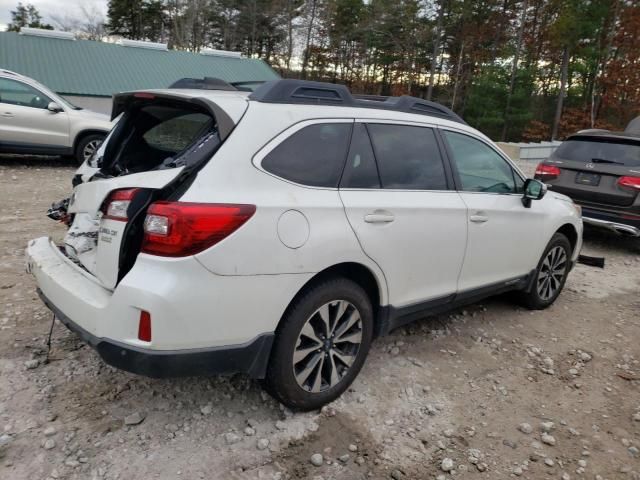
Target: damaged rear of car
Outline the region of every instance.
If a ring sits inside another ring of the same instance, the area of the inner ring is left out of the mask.
[[[224,362],[210,362],[211,350],[182,350],[178,361],[173,350],[186,348],[161,326],[179,316],[173,311],[181,302],[166,303],[167,296],[189,300],[191,283],[201,277],[203,282],[211,274],[192,257],[184,255],[185,242],[178,227],[168,236],[165,221],[175,203],[192,183],[200,169],[211,160],[247,110],[246,94],[235,92],[210,92],[204,95],[166,90],[125,93],[114,96],[113,117],[122,116],[102,147],[91,160],[81,167],[74,179],[74,189],[70,198],[52,206],[48,216],[68,224],[69,228],[62,244],[56,246],[47,236],[32,240],[27,247],[28,268],[36,277],[41,297],[59,319],[97,350],[108,363],[123,369],[153,376],[180,375],[186,373],[211,372],[211,365],[225,366]],[[221,212],[201,211],[194,205],[196,212],[180,212],[181,222],[213,217]],[[231,213],[237,222],[246,221],[253,213],[240,207],[227,206],[224,215]],[[199,245],[212,244],[220,233],[204,227]],[[158,313],[154,319],[153,345],[148,317],[151,306]],[[233,351],[226,351],[225,362],[238,362]],[[158,280],[151,287],[147,278],[156,271]],[[161,266],[167,262],[173,262],[170,275]],[[250,372],[251,365],[237,365],[238,369]],[[104,338],[124,338],[124,342],[109,341]],[[259,351],[261,344],[250,347]],[[198,244],[191,238],[189,245]],[[139,255],[147,251],[153,255]]]

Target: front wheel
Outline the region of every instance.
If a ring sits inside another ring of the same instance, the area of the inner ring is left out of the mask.
[[[98,150],[106,135],[98,134],[91,134],[82,138],[78,143],[76,149],[75,155],[78,165],[82,165],[85,161],[92,157],[94,153]]]
[[[309,289],[294,301],[283,318],[277,332],[265,381],[267,389],[275,398],[287,406],[300,410],[312,410],[330,402],[343,393],[356,377],[363,365],[371,344],[373,329],[373,309],[366,293],[356,282],[343,278],[333,278],[320,283]]]
[[[571,245],[567,237],[563,234],[559,233],[555,233],[551,239],[544,252],[535,272],[535,277],[532,285],[529,291],[520,293],[520,300],[527,308],[534,309],[544,309],[552,305],[561,292],[568,276],[572,251]]]

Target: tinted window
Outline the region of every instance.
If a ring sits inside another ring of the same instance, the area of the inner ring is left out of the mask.
[[[562,143],[554,154],[554,157],[580,162],[609,163],[635,167],[640,166],[640,143],[634,142],[626,142],[618,140],[593,138],[587,137],[584,138],[576,137]]]
[[[516,193],[518,189],[515,183],[515,175],[513,170],[501,156],[486,144],[469,136],[444,130],[443,132],[452,154],[462,185],[462,190],[476,192],[511,193]]]
[[[0,102],[2,103],[44,109],[46,109],[51,100],[39,91],[28,85],[20,82],[4,78],[0,78]]]
[[[368,133],[364,124],[355,124],[353,134],[345,168],[342,178],[341,187],[346,188],[380,188],[380,183],[374,155]]]
[[[433,130],[429,128],[399,125],[381,124],[368,124],[368,128],[373,146],[383,188],[396,189],[435,190],[442,190],[447,188],[444,167]]]
[[[328,123],[326,124],[316,124],[305,127],[283,141],[263,159],[262,166],[265,170],[285,179],[305,185],[323,187],[337,187],[346,157],[351,133],[352,123]]]
[[[178,152],[183,150],[193,142],[202,131],[208,127],[211,121],[211,117],[202,113],[186,113],[159,123],[147,131],[143,136],[146,143],[150,146],[154,148],[171,152]]]

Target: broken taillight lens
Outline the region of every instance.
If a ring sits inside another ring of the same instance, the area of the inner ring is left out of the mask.
[[[170,257],[178,257],[196,254],[216,244],[233,233],[252,217],[256,210],[255,205],[237,204],[208,204],[200,203],[159,201],[152,204],[148,210],[144,225],[144,236],[141,252],[149,254]]]
[[[119,221],[128,222],[128,215],[127,213],[130,205],[136,195],[141,189],[136,188],[131,189],[125,189],[115,190],[111,192],[102,206],[103,218]]]

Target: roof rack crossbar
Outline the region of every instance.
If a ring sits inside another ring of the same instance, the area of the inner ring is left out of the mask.
[[[320,105],[349,106],[354,107],[390,110],[437,117],[465,124],[464,120],[448,108],[437,103],[410,96],[391,97],[376,95],[352,95],[346,86],[337,84],[290,79],[283,79],[266,82],[254,91],[249,98],[256,101],[267,103]]]

